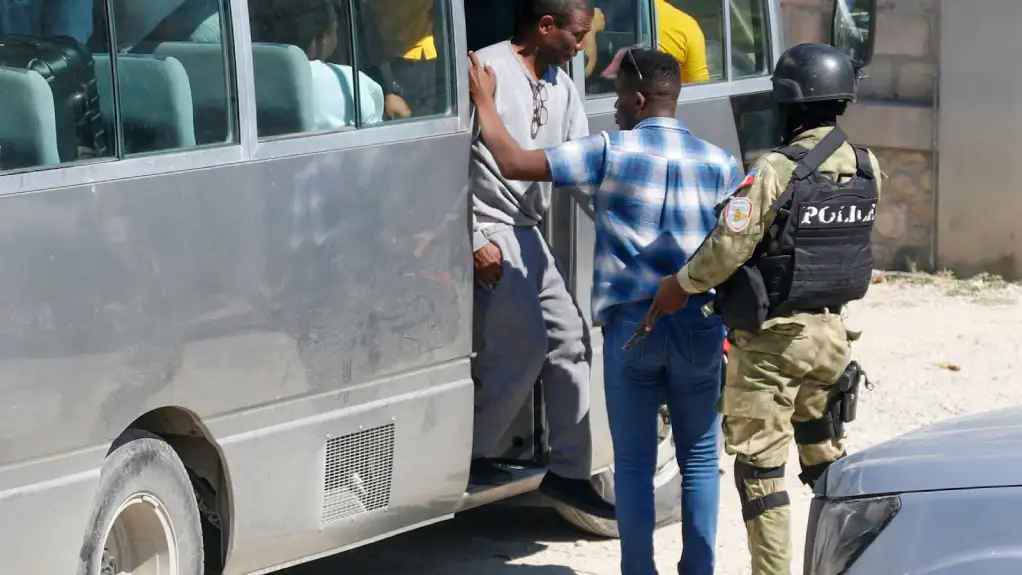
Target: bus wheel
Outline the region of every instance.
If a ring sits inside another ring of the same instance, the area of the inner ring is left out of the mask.
[[[175,451],[158,436],[141,430],[129,430],[114,445],[104,463],[94,506],[80,555],[78,575],[203,575],[202,531],[196,499],[187,471]]]
[[[677,462],[670,419],[666,406],[661,406],[658,421],[658,439],[657,466],[654,478],[655,524],[657,528],[678,522],[681,518],[681,473]],[[617,522],[593,516],[556,501],[554,506],[562,517],[580,529],[601,537],[615,538],[619,536]],[[609,502],[614,503],[614,472],[613,467],[593,477],[592,482],[599,493]]]

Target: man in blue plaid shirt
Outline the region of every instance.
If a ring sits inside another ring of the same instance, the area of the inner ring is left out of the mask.
[[[709,293],[692,297],[685,308],[660,320],[644,338],[630,342],[664,276],[671,275],[694,253],[718,222],[714,208],[739,186],[739,172],[734,158],[727,152],[696,137],[675,116],[681,81],[679,63],[671,56],[652,50],[629,50],[621,60],[617,81],[617,123],[622,132],[597,134],[541,150],[522,150],[503,127],[493,102],[496,78],[471,57],[470,88],[486,144],[505,178],[551,182],[557,187],[575,187],[590,194],[597,227],[592,300],[594,324],[602,326],[604,341],[604,374],[608,414],[615,451],[615,494],[622,553],[622,575],[654,575],[653,534],[656,518],[653,478],[657,465],[659,407],[666,398],[683,485],[681,494],[683,546],[679,575],[712,575],[714,568],[714,551],[719,501],[718,452],[718,416],[713,406],[719,397],[724,329],[717,314],[705,318],[700,309],[711,299]]]

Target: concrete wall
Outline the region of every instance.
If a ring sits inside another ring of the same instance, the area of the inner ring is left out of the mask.
[[[1022,278],[1022,235],[1019,231],[1022,207],[1015,182],[1022,143],[1022,77],[1019,73],[1019,60],[1014,50],[1008,49],[1022,22],[1022,0],[984,0],[980,3],[942,0],[943,25],[939,98],[939,160],[938,266],[949,268],[961,276],[990,271],[1012,281]]]
[[[855,143],[869,146],[878,156],[882,169],[887,175],[874,233],[874,250],[878,267],[892,269],[932,269],[936,264],[936,218],[933,180],[934,118],[934,74],[939,67],[940,0],[878,0],[877,35],[874,58],[860,87],[859,98],[842,120],[841,125]],[[804,42],[828,42],[833,0],[781,0],[786,42],[789,46]]]

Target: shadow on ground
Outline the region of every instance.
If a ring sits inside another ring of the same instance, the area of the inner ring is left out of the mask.
[[[280,575],[457,575],[585,575],[582,571],[559,565],[525,565],[512,563],[545,550],[549,543],[563,543],[592,540],[589,536],[568,524],[552,509],[502,506],[488,506],[460,514],[451,520],[350,551],[334,557],[284,571]]]

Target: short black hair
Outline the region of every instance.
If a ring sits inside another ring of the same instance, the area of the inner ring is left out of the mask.
[[[264,0],[253,5],[250,14],[252,29],[252,42],[271,42],[294,45],[304,51],[308,49],[313,41],[320,38],[339,24],[338,6],[334,0]]]
[[[630,49],[631,58],[627,53],[621,63],[620,72],[630,79],[635,81],[644,94],[651,97],[663,96],[677,98],[681,85],[681,70],[679,62],[672,55],[653,49]]]
[[[520,0],[515,26],[516,32],[521,32],[526,28],[536,25],[543,17],[548,15],[552,16],[558,26],[565,26],[574,12],[579,11],[592,11],[591,0]]]

